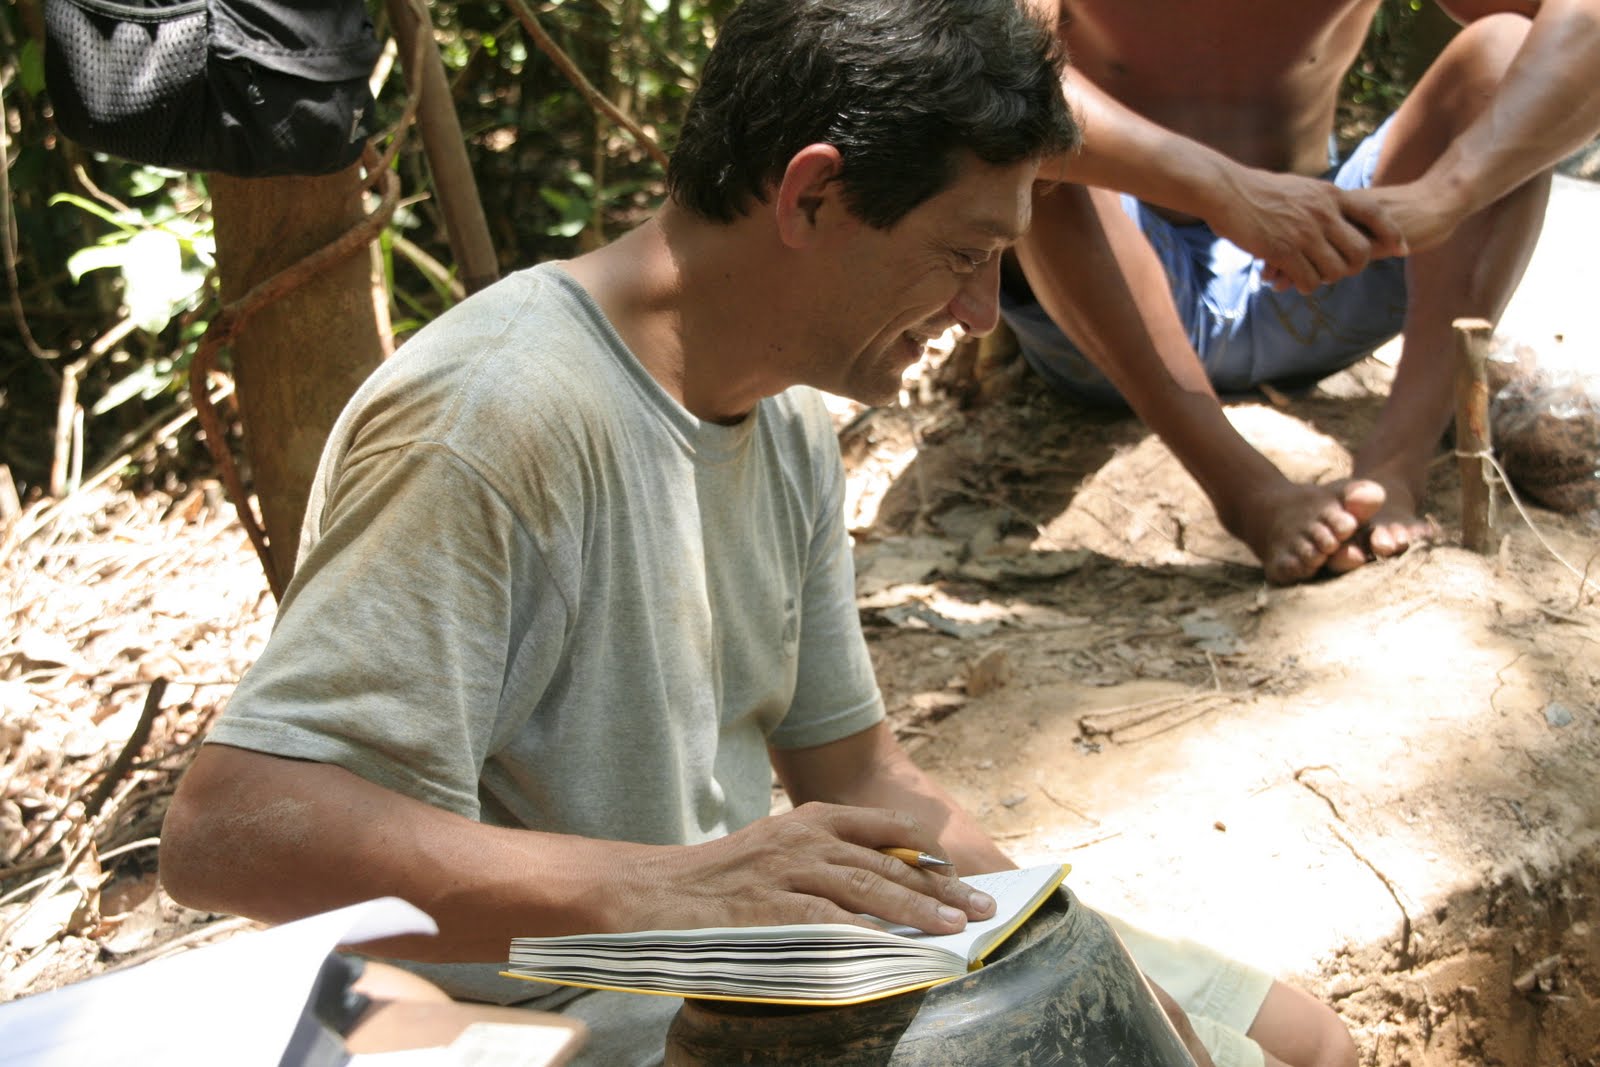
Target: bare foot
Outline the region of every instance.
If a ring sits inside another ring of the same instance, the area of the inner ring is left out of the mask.
[[[1274,584],[1289,584],[1313,577],[1336,556],[1343,558],[1357,532],[1378,515],[1385,502],[1385,488],[1377,482],[1364,479],[1354,479],[1321,485],[1305,485],[1284,481],[1281,485],[1255,499],[1252,513],[1228,528],[1248,544],[1262,562],[1267,580]]]
[[[1404,483],[1379,477],[1374,478],[1384,489],[1384,503],[1355,536],[1339,547],[1326,561],[1327,570],[1336,574],[1347,573],[1373,559],[1392,558],[1405,552],[1412,546],[1430,542],[1438,537],[1438,526],[1430,519],[1418,516],[1415,495]]]

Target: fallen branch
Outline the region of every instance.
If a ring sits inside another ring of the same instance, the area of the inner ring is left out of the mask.
[[[101,853],[99,859],[102,864],[117,857],[141,848],[159,845],[160,839],[156,837],[148,837],[125,844]],[[34,880],[19,886],[0,896],[0,907],[24,895],[31,890],[47,883],[55,876],[51,874]]]
[[[171,416],[170,410],[157,415],[122,438],[115,447],[114,453],[97,468],[96,472],[65,496],[39,502],[23,512],[0,538],[0,563],[4,563],[10,552],[46,528],[58,517],[71,513],[72,507],[123,469],[138,451],[161,443],[198,416],[198,404]],[[218,386],[206,399],[212,406],[232,394],[234,387],[230,381]]]
[[[82,824],[82,838],[78,844],[69,848],[64,862],[42,883],[45,887],[17,916],[0,928],[0,944],[6,944],[12,931],[24,923],[41,903],[55,896],[57,891],[70,879],[83,859],[94,849],[95,843],[94,827],[87,821]]]
[[[120,970],[156,960],[207,942],[257,928],[261,925],[257,921],[244,917],[233,917],[209,924],[120,962],[115,969]]]
[[[77,818],[80,826],[92,824],[123,777],[131,768],[134,758],[148,741],[159,706],[168,684],[167,679],[159,678],[151,684],[139,719],[123,748],[104,772],[101,780],[84,804],[83,813]],[[69,798],[54,815],[29,838],[17,851],[17,857],[24,856],[46,837],[64,815],[72,809],[75,800]],[[29,867],[19,864],[4,872],[6,878],[25,871]],[[40,866],[48,862],[48,857],[34,865]],[[70,830],[62,837],[70,836]]]
[[[1101,822],[1074,806],[1057,797],[1041,782],[1036,782],[1037,788],[1053,803],[1096,827],[1101,826]]]
[[[668,157],[653,138],[631,118],[595,88],[560,47],[543,28],[534,13],[523,0],[510,0],[510,5],[537,46],[552,62],[593,108],[627,131],[664,171],[668,165]]]
[[[82,433],[74,433],[74,426],[81,426],[82,410],[78,402],[79,386],[85,374],[136,328],[132,318],[125,318],[91,344],[85,354],[69,363],[61,372],[53,455],[50,477],[50,495],[60,496],[77,488],[78,477],[68,478],[69,467],[76,468],[81,474],[82,454]]]
[[[1119,829],[1092,833],[1075,839],[1064,845],[1052,846],[1052,851],[1064,852],[1078,850],[1108,840],[1121,836],[1123,831]]]
[[[157,678],[150,686],[139,720],[120,752],[109,767],[94,794],[86,801],[83,819],[87,822],[92,822],[123,776],[127,772],[135,757],[148,741],[162,699],[168,686],[167,678]]]
[[[1107,709],[1078,717],[1079,728],[1088,736],[1105,736],[1117,743],[1144,739],[1188,722],[1243,694],[1229,692],[1212,691],[1198,694],[1186,693]],[[1154,729],[1135,732],[1137,728],[1185,710],[1194,712],[1178,720],[1164,722]]]
[[[1323,801],[1328,807],[1336,820],[1343,822],[1343,817],[1334,801],[1303,776],[1314,770],[1323,770],[1332,774],[1336,774],[1333,768],[1325,764],[1303,767],[1295,771],[1293,777],[1294,781]]]

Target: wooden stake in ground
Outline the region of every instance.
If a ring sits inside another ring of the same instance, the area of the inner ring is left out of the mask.
[[[1461,516],[1463,543],[1468,549],[1485,554],[1492,552],[1493,504],[1490,455],[1491,444],[1488,411],[1487,363],[1493,325],[1483,319],[1463,318],[1453,321],[1458,356],[1455,423],[1456,451],[1461,479]]]

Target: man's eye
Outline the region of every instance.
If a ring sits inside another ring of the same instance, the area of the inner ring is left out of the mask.
[[[961,250],[956,253],[960,261],[969,269],[976,270],[984,266],[991,257],[992,253],[986,251]]]

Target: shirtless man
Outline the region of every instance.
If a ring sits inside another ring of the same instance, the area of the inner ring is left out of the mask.
[[[1454,320],[1464,315],[1496,320],[1519,282],[1542,223],[1553,165],[1600,131],[1600,0],[1439,0],[1464,26],[1390,119],[1340,166],[1330,169],[1329,146],[1339,86],[1363,43],[1379,0],[1320,0],[1264,5],[1246,0],[1027,0],[1040,14],[1056,19],[1073,61],[1065,89],[1085,131],[1084,149],[1043,174],[1065,184],[1038,186],[1032,227],[1006,285],[1004,310],[1030,362],[1053,386],[1091,398],[1122,398],[1169,445],[1210,497],[1224,526],[1256,553],[1270,582],[1289,583],[1398,554],[1430,533],[1419,513],[1426,469],[1450,417]],[[1293,484],[1226,421],[1217,396],[1269,382],[1306,384],[1347,365],[1402,330],[1404,349],[1390,398],[1354,461],[1354,478],[1324,485]]]

